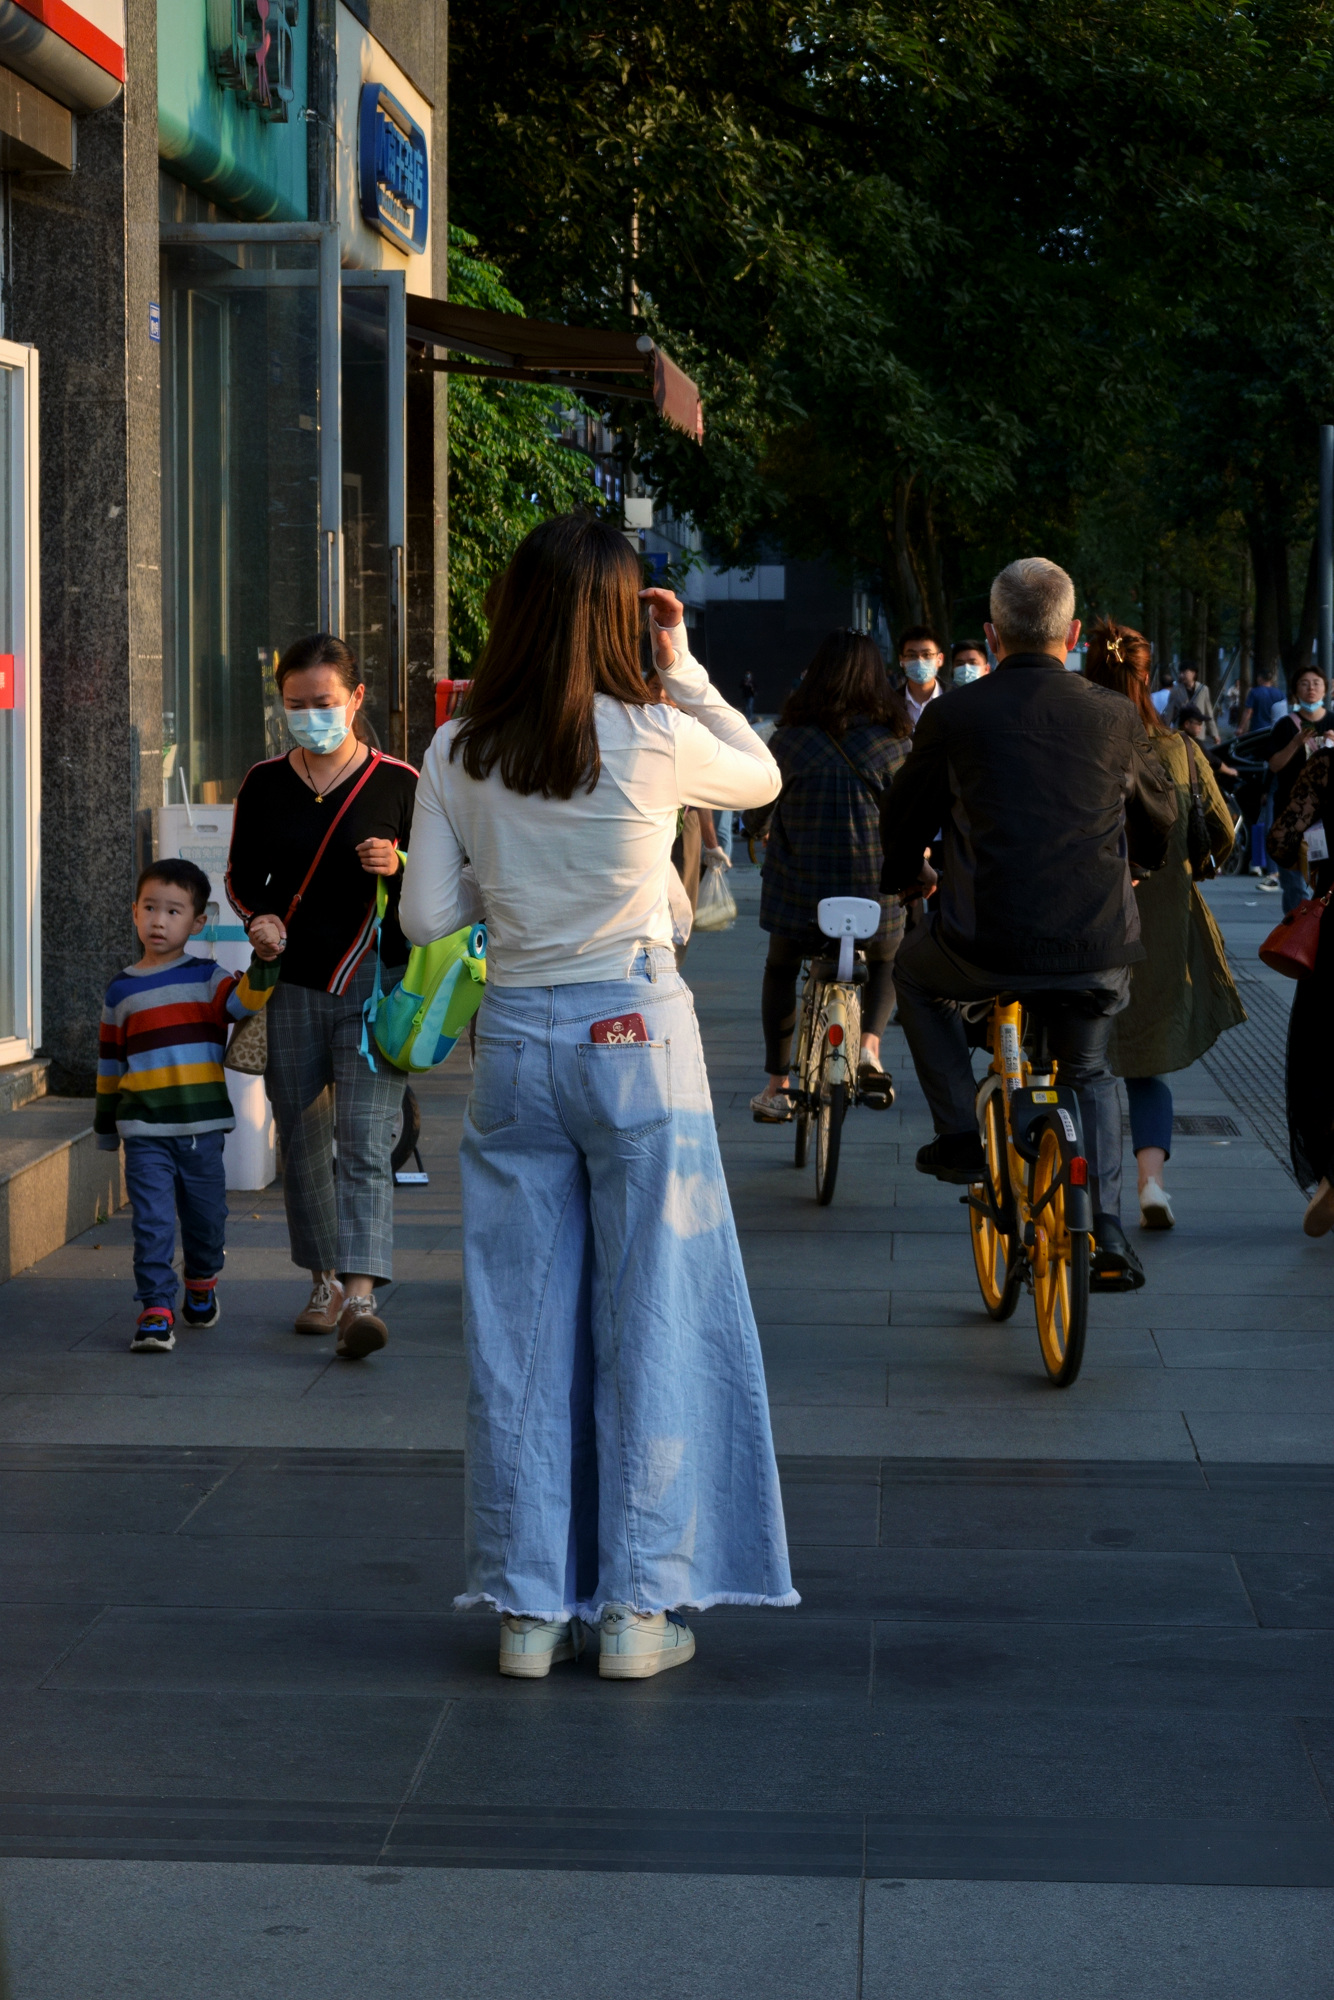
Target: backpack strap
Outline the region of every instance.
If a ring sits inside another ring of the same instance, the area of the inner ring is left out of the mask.
[[[862,770],[849,755],[837,738],[830,732],[824,731],[825,736],[854,774],[869,790],[878,805],[883,801],[885,786]]]
[[[290,923],[312,880],[336,829],[382,759],[380,750],[372,750],[365,769],[331,821],[301,884],[292,900],[284,920],[284,929],[290,927]]]

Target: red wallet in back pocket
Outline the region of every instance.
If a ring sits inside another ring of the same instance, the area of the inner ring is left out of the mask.
[[[591,1039],[594,1044],[622,1044],[647,1043],[649,1039],[642,1014],[633,1013],[622,1016],[598,1021],[592,1024],[590,1030]]]

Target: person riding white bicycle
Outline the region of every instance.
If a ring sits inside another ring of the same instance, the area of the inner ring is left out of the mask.
[[[1006,993],[1021,999],[1045,1025],[1060,1077],[1077,1091],[1087,1153],[1094,1228],[1091,1289],[1122,1290],[1141,1286],[1144,1273],[1120,1226],[1121,1118],[1107,1053],[1112,1017],[1128,1003],[1130,967],[1144,958],[1132,877],[1163,865],[1176,815],[1176,797],[1131,702],[1064,669],[1079,634],[1073,583],[1056,564],[1035,557],[1010,564],[992,583],[987,637],[1000,665],[962,700],[932,703],[882,809],[883,889],[919,896],[923,844],[943,827],[939,909],[908,932],[896,965],[899,1015],[938,1136],[917,1154],[918,1171],[967,1187],[985,1173],[964,1007]]]
[[[786,705],[769,745],[784,780],[777,804],[746,815],[752,832],[768,827],[759,925],[770,937],[760,999],[768,1083],[750,1102],[757,1123],[783,1123],[794,1115],[788,1088],[800,968],[829,949],[816,915],[821,899],[832,897],[878,898],[881,867],[880,814],[883,796],[910,746],[903,705],[890,687],[879,650],[869,635],[843,630],[828,634]],[[884,896],[879,925],[858,934],[867,964],[857,1071],[851,1085],[859,1103],[885,1109],[893,1102],[893,1085],[881,1062],[880,1039],[894,1009],[894,960],[903,931],[903,913],[893,898]]]

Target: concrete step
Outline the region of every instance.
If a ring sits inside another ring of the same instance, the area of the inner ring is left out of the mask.
[[[46,1095],[49,1062],[41,1058],[34,1058],[22,1062],[0,1066],[0,1114],[16,1110]]]
[[[0,1282],[30,1266],[121,1207],[127,1199],[120,1152],[99,1151],[92,1127],[94,1099],[40,1097],[0,1119]]]

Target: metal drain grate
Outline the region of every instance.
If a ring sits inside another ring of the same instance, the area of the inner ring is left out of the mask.
[[[1179,1137],[1238,1138],[1243,1135],[1235,1120],[1227,1116],[1218,1114],[1185,1114],[1173,1116],[1173,1135]]]

